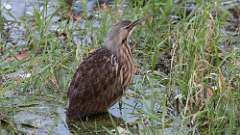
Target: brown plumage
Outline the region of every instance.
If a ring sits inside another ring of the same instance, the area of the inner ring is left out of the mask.
[[[140,19],[133,22],[129,21],[122,21],[112,26],[111,30],[108,34],[102,47],[93,52],[86,58],[82,62],[74,75],[69,87],[68,94],[69,103],[67,111],[67,117],[70,119],[76,119],[102,112],[106,112],[108,108],[112,106],[122,95],[127,86],[131,83],[133,76],[135,72],[135,67],[133,61],[132,53],[129,45],[128,44],[128,37],[130,36],[131,32],[136,25],[141,23],[143,19]]]

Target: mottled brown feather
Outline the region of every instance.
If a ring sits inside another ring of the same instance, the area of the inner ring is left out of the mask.
[[[116,57],[108,50],[104,48],[100,48],[94,52],[89,55],[80,65],[75,74],[73,78],[68,91],[69,105],[67,112],[68,117],[73,118],[79,118],[96,113],[106,111],[108,107],[112,105],[115,100],[123,93],[120,80],[118,80],[119,73],[121,66],[118,65],[118,61]]]

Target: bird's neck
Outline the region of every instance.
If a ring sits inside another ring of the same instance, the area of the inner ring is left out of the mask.
[[[129,45],[128,44],[128,40],[126,39],[125,41],[120,43],[116,42],[113,41],[115,40],[105,41],[104,43],[104,47],[109,50],[115,55],[118,57],[119,57],[123,56],[121,54],[124,50],[124,52],[127,51],[129,53],[131,53],[131,50]]]

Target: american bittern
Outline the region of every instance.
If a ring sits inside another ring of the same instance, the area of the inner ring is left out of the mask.
[[[67,111],[67,117],[70,119],[75,119],[80,118],[94,114],[104,112],[116,102],[122,95],[127,86],[131,83],[135,70],[131,49],[128,43],[128,37],[130,36],[133,29],[136,25],[141,23],[144,19],[139,19],[133,22],[129,21],[122,21],[112,26],[111,30],[108,34],[102,47],[91,53],[90,53],[88,57],[83,60],[73,77],[68,91],[69,105]]]

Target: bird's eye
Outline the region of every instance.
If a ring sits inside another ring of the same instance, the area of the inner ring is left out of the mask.
[[[125,30],[129,30],[129,26],[125,26],[124,28]]]

